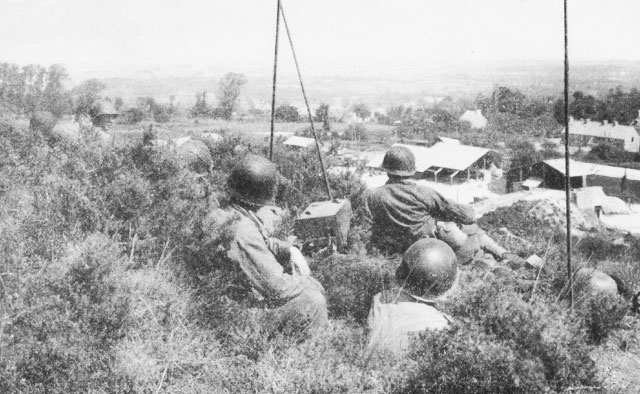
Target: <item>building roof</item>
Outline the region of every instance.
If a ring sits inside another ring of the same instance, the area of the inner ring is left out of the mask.
[[[569,159],[569,167],[570,176],[574,177],[590,175],[592,174],[592,170],[589,163],[578,162],[571,159]],[[545,160],[544,163],[564,175],[565,175],[565,158],[555,159]]]
[[[570,159],[570,176],[580,176],[593,175],[621,179],[626,176],[628,180],[640,181],[640,170],[627,168],[610,166],[592,163],[587,163],[575,161]],[[565,160],[563,159],[555,159],[543,161],[548,165],[563,174],[565,174]]]
[[[423,172],[433,167],[451,169],[461,171],[465,170],[489,152],[489,149],[452,143],[440,142],[429,148],[420,146],[399,144],[395,144],[392,146],[403,146],[407,148],[414,154],[416,161],[416,172]],[[384,156],[384,154],[372,158],[367,164],[367,167],[372,167],[377,168],[381,167]]]
[[[315,140],[312,138],[296,136],[292,136],[286,140],[283,144],[285,145],[294,146],[305,148],[307,148],[315,144]]]
[[[437,140],[444,143],[451,143],[460,145],[461,144],[460,140],[446,137],[439,136],[438,135]]]
[[[596,137],[618,139],[626,140],[635,137],[640,136],[634,126],[628,126],[617,124],[606,123],[602,124],[601,122],[577,120],[571,118],[569,125],[569,134],[591,136]]]
[[[490,151],[489,149],[485,148],[471,146],[440,142],[429,148],[428,156],[429,154],[430,167],[437,167],[462,171],[468,168]]]

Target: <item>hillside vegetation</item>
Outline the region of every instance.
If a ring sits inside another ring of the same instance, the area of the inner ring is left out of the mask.
[[[640,384],[631,372],[610,380],[607,373],[623,358],[638,360],[640,326],[625,297],[592,297],[579,293],[577,307],[568,308],[562,233],[525,215],[521,205],[484,215],[482,225],[521,257],[535,253],[547,260],[541,271],[495,272],[463,268],[457,290],[438,305],[457,322],[446,332],[420,335],[408,355],[399,357],[364,353],[367,340],[366,322],[371,296],[391,285],[398,259],[366,254],[367,227],[362,218],[362,185],[354,175],[331,176],[330,183],[336,197],[350,197],[355,213],[347,251],[310,256],[311,269],[327,290],[331,326],[317,337],[300,344],[283,337],[262,338],[255,314],[222,295],[215,239],[224,234],[224,227],[212,224],[207,214],[225,200],[224,187],[229,168],[247,151],[266,155],[268,147],[228,135],[219,143],[206,142],[214,159],[213,170],[202,175],[183,167],[173,153],[142,144],[142,135],[128,134],[129,143],[109,151],[93,145],[47,144],[40,136],[16,126],[0,124],[0,392],[5,393],[417,393],[544,393],[630,392],[640,390]],[[638,288],[640,242],[631,236],[620,246],[609,243],[614,234],[595,234],[575,242],[577,266],[598,266],[614,274],[629,291]],[[292,182],[278,193],[278,203],[296,212],[325,195],[315,152],[291,153],[276,149],[275,160],[283,175]],[[530,244],[496,231],[504,226]]]

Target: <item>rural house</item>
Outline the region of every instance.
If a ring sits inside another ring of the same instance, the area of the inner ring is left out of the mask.
[[[601,143],[609,143],[629,152],[638,152],[640,149],[640,135],[634,126],[627,126],[616,123],[604,123],[587,120],[576,120],[571,117],[569,125],[570,142],[575,144],[586,145],[588,144],[593,145]]]

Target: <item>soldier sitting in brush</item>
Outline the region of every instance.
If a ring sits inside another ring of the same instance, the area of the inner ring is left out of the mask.
[[[300,251],[289,242],[274,237],[274,233],[283,211],[273,205],[279,175],[274,164],[262,156],[247,154],[232,170],[227,183],[230,199],[228,206],[224,209],[219,209],[209,214],[219,221],[223,220],[226,224],[224,231],[226,240],[223,247],[227,264],[222,264],[223,273],[228,279],[228,287],[234,289],[244,306],[264,308],[263,329],[269,335],[279,332],[296,336],[313,332],[327,323],[327,310],[324,290],[320,283],[312,277],[308,264]]]
[[[384,253],[404,253],[410,245],[423,238],[437,238],[443,240],[456,252],[460,264],[467,264],[476,259],[483,259],[489,256],[514,266],[521,266],[524,260],[499,245],[477,225],[473,208],[448,199],[429,187],[415,184],[411,179],[415,173],[415,157],[407,147],[396,146],[388,150],[383,161],[382,168],[388,175],[388,183],[370,192],[366,199],[367,212],[372,224],[371,245]]]

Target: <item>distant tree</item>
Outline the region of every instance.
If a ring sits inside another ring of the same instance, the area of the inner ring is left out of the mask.
[[[391,107],[387,109],[387,119],[388,123],[386,124],[392,124],[396,121],[402,121],[405,117],[408,111],[409,112],[410,112],[410,108],[405,108],[404,106],[401,105],[397,106]]]
[[[457,119],[454,115],[445,110],[440,109],[436,109],[430,112],[432,113],[430,114],[425,111],[424,115],[422,116],[425,116],[429,118],[435,122],[442,123],[450,123],[456,121]]]
[[[366,104],[362,103],[356,103],[358,104],[354,104],[352,111],[361,119],[365,119],[371,116],[371,112],[369,108]]]
[[[565,121],[565,104],[564,99],[558,99],[554,102],[553,109],[553,116],[556,121],[560,124],[564,125]]]
[[[63,65],[51,65],[47,71],[47,82],[43,92],[43,109],[44,109],[52,113],[56,118],[60,118],[65,113],[70,112],[72,104],[71,103],[71,97],[64,87],[63,82],[68,78],[68,74]]]
[[[242,74],[232,73],[231,72],[222,77],[219,83],[219,88],[220,98],[219,103],[215,110],[215,114],[219,117],[227,120],[231,119],[234,111],[236,110],[241,88],[247,81],[246,77]]]
[[[510,144],[509,147],[511,151],[511,162],[510,167],[513,168],[523,167],[532,165],[542,160],[543,156],[542,153],[536,151],[535,146],[531,142],[527,141],[517,141]]]
[[[518,114],[521,110],[525,102],[526,96],[516,89],[513,90],[507,87],[500,86],[492,93],[492,104],[496,111],[514,114]]]
[[[189,112],[191,117],[213,117],[213,110],[208,104],[206,100],[206,92],[196,93],[196,104],[191,108]]]
[[[21,71],[18,65],[7,63],[0,63],[0,104],[11,112],[18,113],[24,113],[24,97],[25,85]]]
[[[119,96],[114,98],[114,106],[117,111],[120,111],[122,108],[124,104],[123,102],[123,98]]]
[[[38,65],[29,65],[22,68],[21,90],[22,92],[22,107],[25,113],[34,113],[40,110],[42,103],[44,87],[45,87],[47,70],[43,67]]]
[[[160,123],[164,123],[168,122],[171,118],[171,111],[169,106],[155,103],[152,108],[152,113],[154,121]]]
[[[315,119],[313,119],[317,122],[321,122],[323,130],[328,131],[330,131],[329,107],[329,105],[327,104],[321,104],[316,110],[315,115]]]
[[[300,122],[300,116],[296,107],[286,103],[279,106],[275,109],[275,120],[279,122]]]
[[[72,93],[74,105],[74,112],[77,114],[88,114],[95,103],[99,99],[101,94],[106,88],[105,84],[97,79],[89,79],[72,89]]]
[[[488,97],[482,94],[478,94],[476,97],[475,102],[475,107],[481,110],[485,114],[493,110],[491,98]]]
[[[32,115],[38,112],[46,111],[58,118],[71,110],[70,95],[63,83],[67,76],[66,69],[60,65],[52,65],[47,69],[38,65],[31,65],[20,67],[14,64],[0,63],[0,107],[13,113],[20,114]]]

